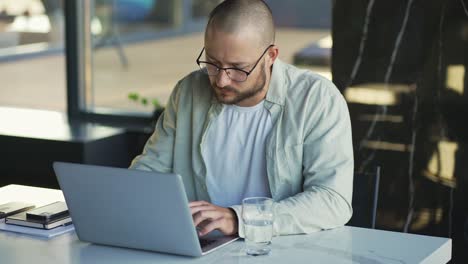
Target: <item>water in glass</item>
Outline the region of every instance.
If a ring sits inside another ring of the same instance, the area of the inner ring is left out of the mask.
[[[271,247],[270,247],[273,234],[273,216],[272,207],[273,201],[269,198],[252,198],[255,200],[249,200],[245,199],[243,203],[242,216],[246,246],[246,253],[254,256],[267,254],[271,251]]]

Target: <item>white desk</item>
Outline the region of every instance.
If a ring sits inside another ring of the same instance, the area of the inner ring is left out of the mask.
[[[45,240],[14,233],[0,232],[0,263],[16,263],[20,264],[43,263],[176,263],[226,263],[230,264],[259,263],[321,263],[363,263],[367,264],[394,263],[446,263],[450,260],[452,246],[451,239],[351,227],[345,227],[304,235],[275,237],[273,241],[272,252],[269,256],[251,257],[245,255],[242,241],[237,241],[206,256],[199,258],[193,258],[127,249],[95,245],[79,241],[75,233],[69,233],[49,240]],[[52,200],[63,199],[61,192],[56,190],[40,189],[16,185],[10,185],[0,189],[0,203],[15,200],[15,194],[36,193],[29,197],[37,197],[38,193],[43,193],[44,200]]]

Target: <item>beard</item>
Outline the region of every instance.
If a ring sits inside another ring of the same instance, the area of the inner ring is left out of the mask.
[[[263,90],[265,86],[266,81],[266,77],[265,62],[263,62],[261,66],[262,71],[259,77],[252,87],[244,91],[240,91],[237,89],[231,86],[220,87],[216,86],[216,82],[212,82],[212,88],[217,100],[221,103],[230,105],[234,104],[238,104],[238,103],[255,96]],[[223,92],[229,92],[233,94],[228,96],[223,94]]]

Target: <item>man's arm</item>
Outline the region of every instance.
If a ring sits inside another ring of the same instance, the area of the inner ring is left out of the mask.
[[[334,228],[346,224],[352,214],[351,200],[352,196],[352,184],[354,167],[350,120],[346,103],[341,95],[336,94],[323,105],[320,117],[310,124],[310,129],[305,136],[303,147],[303,192],[275,203],[274,208],[275,217],[274,230],[276,235],[283,235],[315,232],[320,230]],[[231,206],[236,211],[237,217],[241,217],[241,205]],[[239,224],[239,235],[243,237],[243,225],[240,219]]]
[[[164,111],[159,118],[156,124],[154,132],[146,144],[142,153],[135,158],[131,163],[130,168],[134,169],[163,172],[168,173],[172,172],[173,162],[173,157],[175,136],[177,116],[176,114],[179,97],[179,84],[177,84],[170,97]]]

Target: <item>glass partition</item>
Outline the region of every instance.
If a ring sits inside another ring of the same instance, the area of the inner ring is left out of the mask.
[[[217,1],[148,0],[132,1],[119,0],[113,1],[91,1],[88,7],[83,6],[83,17],[89,21],[88,26],[89,30],[84,29],[83,41],[89,38],[89,44],[82,52],[89,52],[89,60],[84,62],[83,68],[88,70],[89,74],[84,90],[84,107],[87,112],[132,115],[151,114],[155,108],[163,106],[177,80],[195,69],[195,64],[191,63],[193,55],[199,48],[202,41],[201,34],[206,18],[206,10],[210,9],[210,2],[215,5]]]
[[[86,105],[89,110],[96,111],[103,109],[133,112],[147,112],[152,110],[151,101],[155,100],[166,101],[172,80],[170,74],[177,74],[189,69],[171,64],[171,55],[176,54],[183,56],[179,51],[176,44],[170,42],[174,36],[184,37],[189,33],[183,31],[183,24],[188,22],[182,20],[182,1],[146,0],[139,1],[95,1],[94,5],[89,6],[95,13],[91,16],[90,31],[92,37],[91,56],[92,78],[91,87]],[[145,105],[141,98],[147,98],[150,103]],[[135,101],[130,98],[140,98]]]

